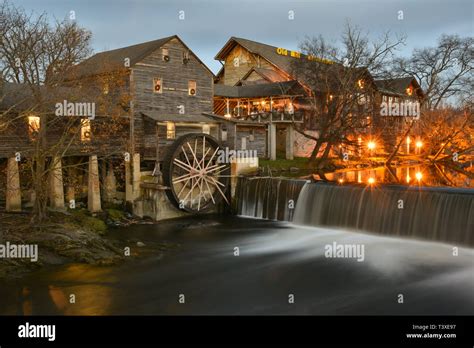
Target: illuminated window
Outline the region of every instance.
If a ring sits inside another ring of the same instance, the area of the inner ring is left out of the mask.
[[[413,92],[413,90],[411,86],[407,88],[406,91],[406,92],[408,96],[412,96]]]
[[[175,139],[176,134],[175,129],[175,124],[172,122],[167,122],[167,139]]]
[[[109,94],[109,84],[107,83],[105,83],[103,87],[103,94],[105,95]]]
[[[210,126],[206,124],[204,126],[203,124],[202,132],[206,134],[210,134]]]
[[[36,116],[28,116],[28,129],[29,135],[31,139],[35,138],[39,131],[40,127],[40,117]]]
[[[197,84],[195,80],[189,80],[188,83],[188,95],[192,96],[196,95],[197,89]]]
[[[91,139],[91,127],[90,120],[88,119],[84,119],[82,120],[81,121],[81,141],[84,142],[89,142]]]
[[[361,89],[365,88],[364,87],[364,82],[365,84],[364,80],[360,79],[359,79],[357,83],[358,83],[358,87]]]
[[[154,79],[153,80],[153,89],[154,93],[158,93],[161,94],[162,92],[162,79],[160,78],[156,78]]]

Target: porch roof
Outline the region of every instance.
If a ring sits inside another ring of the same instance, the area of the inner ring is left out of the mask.
[[[175,114],[163,114],[153,111],[148,112],[140,112],[142,116],[146,117],[155,121],[164,122],[168,121],[178,123],[218,123],[218,120],[209,116],[201,115],[197,115]]]
[[[268,83],[264,83],[252,85],[236,86],[231,86],[219,84],[214,84],[214,96],[218,97],[237,98],[252,98],[276,96],[289,96],[304,95],[304,90],[295,79],[291,81]]]

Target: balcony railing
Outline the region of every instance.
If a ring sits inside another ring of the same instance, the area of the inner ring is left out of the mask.
[[[259,123],[282,122],[303,122],[304,118],[304,113],[301,111],[294,111],[293,113],[287,112],[271,111],[273,112],[255,112],[248,115],[244,115],[232,114],[232,118],[238,119],[239,120],[255,122]]]

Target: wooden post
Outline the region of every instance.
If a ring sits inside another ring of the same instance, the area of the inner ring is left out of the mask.
[[[156,152],[155,156],[156,156],[155,164],[155,168],[153,174],[158,179],[158,183],[161,183],[162,175],[162,173],[160,169],[160,162],[159,143],[159,124],[160,123],[156,122],[156,127],[155,131],[156,135],[155,134],[156,140]]]
[[[115,197],[116,197],[116,178],[114,173],[113,162],[110,161],[108,164],[108,168],[106,176],[104,183],[104,200],[107,202],[113,202]]]
[[[294,158],[294,129],[293,124],[289,124],[286,129],[286,147],[285,151],[286,159],[289,160],[293,160]]]
[[[51,168],[49,175],[49,194],[50,204],[51,208],[56,209],[60,209],[60,210],[64,209],[64,191],[63,184],[62,165],[60,156],[56,156],[52,159]]]
[[[132,174],[132,170],[131,159],[126,157],[125,162],[125,199],[126,203],[128,203],[132,204],[133,202],[133,195]]]
[[[276,124],[274,123],[270,123],[269,126],[269,154],[270,160],[276,160]]]
[[[133,182],[132,180],[133,186],[133,201],[139,197],[140,193],[140,182],[141,176],[140,159],[140,155],[139,153],[135,153],[134,155],[133,153],[133,162],[132,166],[133,170],[132,176]]]
[[[99,175],[98,160],[96,155],[89,156],[88,185],[88,207],[89,211],[93,212],[97,212],[101,211],[101,205],[100,188]]]
[[[20,183],[19,168],[18,163],[14,157],[8,159],[7,168],[7,177],[6,184],[7,182],[6,193],[6,211],[8,212],[21,211],[21,194]]]

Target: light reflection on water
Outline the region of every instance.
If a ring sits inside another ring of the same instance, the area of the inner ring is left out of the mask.
[[[0,314],[55,314],[78,315],[157,314],[432,314],[474,314],[474,249],[460,248],[458,257],[452,257],[452,245],[378,236],[330,228],[302,227],[286,223],[227,217],[217,217],[198,220],[183,219],[156,225],[131,226],[117,231],[118,236],[133,236],[145,242],[168,239],[179,243],[183,246],[162,258],[149,258],[115,266],[67,265],[43,270],[14,286],[0,286]],[[339,243],[365,244],[365,262],[357,262],[353,259],[329,259],[324,257],[324,246],[335,241]],[[400,291],[411,301],[409,306],[398,306],[394,298]],[[297,301],[292,307],[285,300],[290,292],[295,293]],[[182,306],[176,301],[179,293],[186,293],[186,305]],[[69,294],[76,294],[76,304],[69,304]],[[240,246],[240,257],[233,256],[234,246]],[[184,228],[183,221],[190,221]]]
[[[441,166],[426,166],[419,165],[413,166],[394,167],[390,169],[387,167],[381,167],[370,169],[334,172],[325,174],[327,180],[337,182],[341,184],[348,183],[361,183],[365,184],[388,183],[397,183],[405,185],[436,186],[452,186],[459,187],[474,188],[474,181],[468,176]],[[471,164],[465,170],[469,175],[474,176],[474,168]]]

